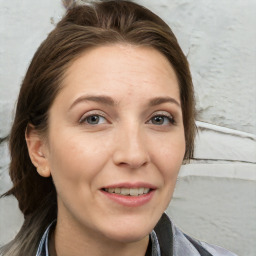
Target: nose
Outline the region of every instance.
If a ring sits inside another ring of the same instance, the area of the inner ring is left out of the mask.
[[[121,166],[125,166],[128,168],[133,169],[137,169],[148,164],[150,160],[149,153],[147,149],[147,144],[145,138],[145,136],[143,136],[143,132],[138,129],[134,128],[130,128],[126,127],[126,129],[120,129],[116,138],[116,145],[115,150],[113,154],[113,160],[115,165]]]

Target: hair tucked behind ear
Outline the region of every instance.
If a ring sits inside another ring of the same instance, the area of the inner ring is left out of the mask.
[[[14,195],[17,199],[25,219],[22,227],[15,239],[0,250],[1,254],[6,256],[35,255],[39,241],[44,231],[51,221],[57,217],[57,211],[56,192],[52,179],[39,176],[29,157],[25,137],[25,132],[28,125],[32,124],[40,135],[47,137],[48,119],[48,112],[62,86],[62,80],[66,70],[76,58],[89,48],[107,44],[124,43],[153,47],[161,52],[169,61],[176,73],[179,84],[186,143],[186,151],[184,159],[190,159],[193,154],[195,129],[194,116],[194,98],[192,81],[187,60],[182,52],[176,39],[170,28],[157,16],[145,8],[129,1],[105,1],[101,2],[94,2],[89,5],[79,6],[70,9],[38,49],[34,56],[28,69],[20,90],[17,104],[16,113],[11,132],[9,144],[11,160],[10,167],[10,176],[14,186],[3,196]]]

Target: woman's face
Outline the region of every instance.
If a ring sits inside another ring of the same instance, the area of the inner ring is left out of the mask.
[[[154,227],[169,203],[172,196],[177,177],[185,151],[185,141],[177,78],[172,67],[164,56],[153,48],[118,44],[94,48],[87,51],[71,64],[67,71],[63,83],[63,88],[56,98],[49,112],[49,131],[45,154],[48,166],[57,190],[58,206],[58,219],[68,230],[76,229],[93,236],[106,238],[122,242],[138,241],[148,235]]]

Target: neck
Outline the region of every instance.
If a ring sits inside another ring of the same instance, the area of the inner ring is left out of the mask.
[[[90,236],[87,236],[88,232],[81,234],[81,232],[77,232],[73,228],[68,230],[61,228],[64,226],[58,225],[58,221],[54,232],[50,236],[49,251],[51,256],[59,256],[57,255],[66,256],[70,256],[72,255],[81,256],[85,255],[103,256],[109,255],[114,256],[118,255],[127,256],[133,255],[136,256],[144,256],[146,252],[149,241],[149,235],[139,241],[126,243],[113,241],[110,239],[93,234],[93,232],[89,232]]]

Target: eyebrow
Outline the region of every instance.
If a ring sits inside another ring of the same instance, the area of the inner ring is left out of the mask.
[[[102,104],[111,106],[118,105],[118,102],[114,101],[111,97],[103,95],[96,95],[98,96],[92,95],[88,95],[86,96],[82,96],[76,99],[72,104],[69,109],[69,110],[79,103],[88,101],[97,102]],[[180,107],[180,103],[178,101],[171,97],[156,97],[150,100],[148,105],[150,106],[154,106],[159,105],[165,103],[171,103],[176,105],[179,107]]]
[[[165,97],[157,97],[150,100],[149,104],[150,106],[154,106],[159,105],[165,103],[172,103],[178,106],[179,107],[180,107],[180,103],[175,99],[171,97],[167,97],[169,96]]]
[[[112,106],[117,105],[117,104],[111,97],[107,96],[99,95],[100,96],[88,95],[86,96],[82,96],[76,99],[72,104],[69,109],[69,110],[79,103],[84,102],[85,102],[89,101],[103,103],[101,104]]]

